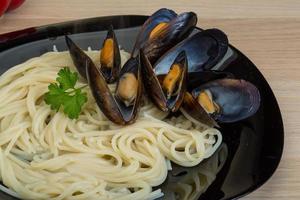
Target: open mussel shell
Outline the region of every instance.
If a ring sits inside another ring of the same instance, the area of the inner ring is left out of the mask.
[[[134,122],[137,116],[137,111],[140,104],[141,92],[142,94],[140,65],[139,56],[136,58],[131,58],[125,65],[122,69],[120,73],[120,81],[125,73],[133,74],[137,81],[137,89],[135,98],[131,105],[127,105],[114,95],[111,92],[106,82],[104,77],[98,68],[94,64],[94,63],[87,60],[86,65],[86,69],[87,79],[93,95],[95,99],[97,104],[103,113],[108,119],[117,124],[122,125],[130,124]],[[119,86],[120,82],[117,82],[117,91]]]
[[[145,42],[149,39],[150,35],[152,35],[156,32],[166,24],[176,17],[177,15],[174,11],[166,8],[161,8],[151,15],[145,22],[141,28],[141,29],[137,37],[136,42],[133,49],[132,53],[132,57],[136,57],[139,53],[139,49],[144,46]]]
[[[151,38],[145,42],[145,44],[142,49],[143,49],[144,53],[148,58],[150,62],[150,63],[154,64],[157,60],[162,55],[167,51],[178,43],[186,38],[192,31],[196,25],[197,21],[197,16],[195,13],[191,12],[184,12],[186,13],[182,13],[168,23],[164,26]],[[178,54],[182,51],[180,51],[176,53]],[[174,58],[175,59],[176,55]]]
[[[182,104],[181,111],[186,117],[189,117],[200,123],[209,127],[218,127],[218,125],[214,118],[208,113],[206,111],[199,103],[197,100],[190,92],[194,91],[195,93],[195,88],[199,87],[199,85],[202,85],[209,82],[219,79],[230,78],[234,78],[234,75],[229,72],[219,71],[201,71],[197,72],[192,72],[188,73],[187,89],[188,91],[185,95],[184,100]]]
[[[82,49],[74,43],[70,37],[66,36],[65,37],[66,43],[69,49],[70,54],[74,64],[77,69],[77,70],[82,77],[86,79],[86,62],[93,62],[88,55],[86,55]]]
[[[142,92],[142,78],[140,61],[140,57],[139,54],[136,58],[131,58],[126,62],[121,70],[116,90],[116,99],[122,111],[123,118],[126,123],[126,124],[130,124],[136,120],[138,110],[141,102]],[[126,95],[121,95],[124,94]]]
[[[152,100],[157,106],[159,108],[163,111],[169,111],[176,112],[179,108],[181,106],[186,88],[187,64],[186,55],[184,51],[179,53],[177,56],[169,66],[166,66],[169,70],[167,74],[160,76],[156,76],[152,66],[146,55],[141,50],[141,58],[143,79],[144,84],[148,94]],[[175,87],[168,87],[173,86]]]
[[[112,27],[111,25],[108,31],[106,39],[103,42],[103,43],[100,55],[100,69],[103,75],[108,83],[113,83],[118,78],[120,71],[121,60],[118,42]]]
[[[164,66],[166,65],[170,65],[179,52],[185,51],[187,55],[188,64],[189,64],[188,72],[194,72],[208,70],[212,68],[215,65],[223,58],[226,53],[228,49],[228,39],[226,35],[221,30],[215,29],[208,29],[197,33],[186,39],[181,42],[173,47],[162,56],[160,57],[158,61],[154,64],[156,73],[159,74],[166,74],[167,72]]]
[[[199,94],[209,94],[212,101],[216,108],[211,114],[212,117],[218,121],[227,123],[239,121],[249,117],[256,113],[260,105],[260,94],[257,88],[251,83],[244,80],[234,79],[229,79],[220,79],[212,81],[200,86],[192,91],[193,98],[198,100]]]

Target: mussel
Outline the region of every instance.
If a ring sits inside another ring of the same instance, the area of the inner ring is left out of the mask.
[[[158,33],[161,28],[162,28],[173,19],[177,17],[177,14],[172,10],[165,8],[161,8],[151,15],[144,23],[141,28],[141,29],[138,34],[134,47],[132,51],[132,56],[135,57],[138,55],[139,51],[144,45],[147,40],[155,35],[155,33]]]
[[[151,64],[152,64],[164,53],[169,49],[187,37],[191,33],[197,22],[197,17],[195,13],[191,12],[182,13],[178,15],[173,11],[166,9],[161,9],[152,15],[144,24],[138,36],[137,41],[133,50],[132,55],[134,58],[137,53],[139,49],[143,49],[144,53],[148,58]]]
[[[103,75],[92,62],[87,61],[86,67],[87,79],[93,95],[99,107],[107,118],[113,122],[120,125],[125,125],[130,124],[134,122],[137,116],[138,109],[140,102],[142,92],[142,88],[140,66],[140,57],[138,56],[135,58],[131,58],[127,64],[121,69],[120,73],[120,77],[117,83],[115,94],[114,96],[110,91]]]
[[[188,114],[199,121],[209,126],[217,126],[213,120],[225,123],[229,123],[239,121],[249,117],[256,113],[259,107],[260,103],[260,94],[257,88],[251,83],[247,81],[240,79],[236,79],[227,78],[223,79],[219,79],[211,81],[199,86],[191,91],[191,93],[187,93],[184,98],[183,109],[186,114]],[[200,110],[200,112],[195,112],[195,110]]]
[[[118,78],[115,94],[112,94],[108,86],[108,82],[105,76],[105,72],[99,69],[87,54],[81,49],[66,35],[66,41],[68,45],[70,54],[77,69],[83,77],[87,79],[89,85],[97,104],[103,113],[108,119],[117,124],[122,125],[133,123],[136,119],[141,97],[142,91],[140,57],[130,58],[123,67],[115,78]],[[110,32],[108,35],[110,39]]]
[[[113,28],[111,25],[108,31],[106,39],[104,40],[100,55],[100,69],[105,79],[108,83],[112,83],[115,82],[119,75],[121,67],[121,61],[119,47],[116,37],[114,33]]]
[[[169,69],[166,74],[159,76],[156,75],[150,62],[142,50],[141,52],[142,70],[143,74],[144,84],[147,91],[150,97],[157,106],[163,111],[169,111],[176,112],[179,108],[183,100],[184,94],[186,90],[186,84],[187,68],[188,68],[187,64],[186,55],[184,51],[180,52],[174,60],[169,66],[164,66]]]
[[[197,22],[197,18],[195,13],[191,12],[186,12],[188,13],[182,13],[165,25],[150,38],[145,44],[142,48],[145,54],[148,58],[151,63],[154,64],[160,56],[170,49],[172,47],[184,39],[191,33]]]
[[[105,79],[108,83],[110,83],[114,82],[118,78],[120,71],[121,60],[120,57],[120,53],[117,40],[112,27],[111,25],[108,31],[106,39],[104,40],[102,49],[100,55],[100,69]],[[75,44],[68,36],[64,36],[72,59],[75,66],[80,74],[83,78],[87,79],[86,74],[86,60],[90,58],[82,51],[80,47]]]
[[[179,43],[164,54],[164,55],[160,57],[154,65],[156,74],[166,74],[167,72],[165,67],[171,64],[179,52],[185,51],[187,55],[188,65],[189,65],[188,72],[195,72],[200,71],[209,70],[215,65],[223,58],[226,53],[228,49],[228,39],[226,35],[220,30],[216,29],[208,29],[197,33]]]

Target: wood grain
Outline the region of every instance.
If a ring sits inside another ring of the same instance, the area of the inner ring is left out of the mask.
[[[269,199],[279,200],[286,199],[300,199],[300,78],[300,0],[229,0],[225,1],[221,0],[212,0],[208,1],[200,0],[179,1],[169,0],[154,0],[150,1],[140,0],[125,1],[121,0],[67,0],[63,1],[57,0],[27,0],[23,7],[6,15],[0,21],[0,33],[12,31],[24,28],[69,20],[99,16],[126,14],[150,14],[157,9],[161,7],[169,7],[179,12],[189,10],[196,12],[199,17],[199,25],[205,28],[214,27],[220,28],[227,33],[232,44],[244,52],[259,68],[270,84],[279,102],[283,117],[285,128],[285,146],[283,158],[278,169],[273,177],[268,182],[255,192],[243,198],[244,200]]]

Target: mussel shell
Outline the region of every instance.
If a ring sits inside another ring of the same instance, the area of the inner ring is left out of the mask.
[[[195,120],[209,127],[219,127],[217,123],[202,107],[192,95],[188,92],[186,92],[184,96],[184,98],[181,109],[181,112],[184,112],[184,115],[188,115],[194,119]]]
[[[136,42],[133,49],[132,53],[132,57],[136,57],[139,53],[139,49],[144,46],[145,42],[147,41],[152,30],[159,24],[163,22],[168,22],[175,18],[177,15],[174,11],[166,8],[161,8],[151,15],[145,22],[141,28],[141,29],[137,37]]]
[[[130,124],[136,120],[138,110],[141,102],[142,92],[142,82],[140,61],[140,57],[139,54],[136,58],[131,58],[126,62],[121,70],[119,78],[120,77],[121,77],[126,73],[130,73],[134,74],[138,82],[138,88],[137,95],[134,101],[132,106],[125,106],[125,105],[120,99],[116,98],[115,98],[122,112],[123,118],[125,120],[126,124]],[[119,83],[118,81],[117,86],[117,88]]]
[[[192,31],[196,25],[197,23],[197,16],[195,13],[191,12],[187,12],[179,15],[175,18],[170,21],[167,26],[163,28],[164,29],[159,32],[159,35],[154,38],[150,40],[147,40],[143,48],[144,53],[148,58],[151,64],[154,64],[160,56],[164,54],[167,51],[178,43],[186,38]],[[182,51],[178,51],[176,55],[173,59],[174,61],[175,57]]]
[[[70,54],[74,64],[77,69],[77,70],[82,77],[86,79],[87,78],[86,73],[86,62],[93,62],[90,58],[90,57],[86,55],[82,49],[73,42],[71,38],[66,35],[65,37],[66,43],[69,49]]]
[[[112,83],[116,81],[119,75],[121,67],[121,59],[119,47],[118,42],[116,37],[112,26],[110,26],[108,30],[106,39],[103,42],[103,46],[107,39],[112,39],[113,41],[113,55],[114,53],[113,61],[113,65],[111,71],[107,71],[103,69],[105,69],[105,66],[100,66],[100,70],[101,70],[105,78],[108,83]]]
[[[142,68],[143,82],[148,94],[152,100],[156,105],[159,108],[163,111],[169,111],[176,112],[180,107],[183,101],[184,94],[186,90],[186,88],[187,64],[186,55],[184,51],[179,53],[169,67],[169,69],[175,63],[180,63],[183,69],[179,87],[178,88],[178,92],[176,96],[169,99],[167,99],[162,89],[160,80],[163,80],[163,77],[158,78],[154,72],[151,64],[147,57],[141,49],[141,54],[140,52],[141,58]]]
[[[208,29],[203,31],[199,32],[184,40],[172,48],[163,55],[154,65],[156,74],[165,74],[169,71],[165,67],[170,65],[178,53],[182,51],[185,51],[187,55],[188,65],[189,65],[188,72],[194,72],[212,69],[211,68],[215,65],[223,58],[226,53],[228,49],[228,39],[226,35],[221,30],[215,29]]]
[[[221,122],[226,122],[226,123],[239,121],[249,117],[256,113],[260,105],[260,94],[258,89],[251,83],[244,80],[232,79],[217,79],[219,80],[212,81],[200,86],[192,91],[192,95],[196,98],[201,90],[205,90],[207,89],[211,92],[214,102],[216,102],[221,109],[220,113],[214,116],[215,119]]]
[[[132,63],[130,60],[130,68],[133,64],[137,69],[137,74],[138,78],[139,86],[137,97],[134,103],[134,105],[127,108],[122,103],[118,101],[110,91],[104,77],[97,67],[93,63],[88,60],[86,62],[86,69],[87,79],[93,95],[95,99],[97,104],[105,116],[110,120],[115,123],[120,125],[124,125],[133,123],[136,118],[138,108],[141,96],[141,75],[140,68],[139,57],[137,58],[131,58],[133,59]],[[120,73],[125,73],[124,70]],[[128,69],[129,67],[124,66]]]
[[[92,92],[92,94],[95,99],[97,104],[105,116],[110,120],[117,124],[124,125],[125,125],[125,122],[117,104],[114,98],[109,89],[105,79],[102,74],[92,61],[86,60],[86,71],[88,83]]]

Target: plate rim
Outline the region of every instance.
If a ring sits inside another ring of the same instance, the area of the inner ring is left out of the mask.
[[[281,129],[276,132],[280,132],[280,136],[281,138],[280,140],[282,145],[278,148],[280,151],[280,155],[276,164],[272,171],[270,172],[270,176],[257,184],[250,187],[244,190],[238,194],[224,200],[237,200],[248,195],[253,192],[260,188],[273,177],[278,168],[280,163],[281,163],[285,144],[284,124],[280,107],[276,97],[273,91],[273,90],[268,82],[265,77],[259,69],[249,57],[248,57],[241,51],[237,48],[231,44],[228,45],[235,51],[246,59],[257,71],[271,92],[272,98],[274,101],[276,108],[274,109],[278,109],[279,115],[279,121]]]

